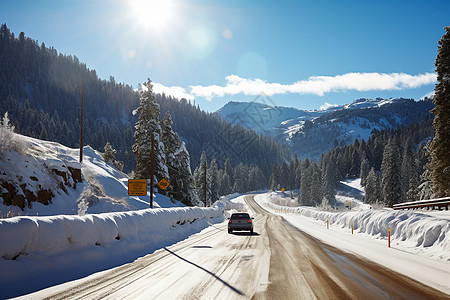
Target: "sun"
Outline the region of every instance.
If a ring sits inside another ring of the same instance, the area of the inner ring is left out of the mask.
[[[133,17],[140,25],[147,29],[161,29],[169,24],[173,16],[173,12],[174,8],[173,1],[169,0],[133,0],[129,2],[132,12]]]

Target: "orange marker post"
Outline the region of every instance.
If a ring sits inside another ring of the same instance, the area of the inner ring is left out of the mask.
[[[390,233],[390,228],[388,228],[388,246],[390,249],[390,235],[391,231]]]
[[[329,220],[327,218],[327,229],[329,229]]]
[[[351,222],[352,236],[353,234],[353,222]]]

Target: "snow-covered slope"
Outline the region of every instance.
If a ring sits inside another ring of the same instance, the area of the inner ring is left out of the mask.
[[[220,116],[231,123],[236,123],[265,135],[270,135],[280,142],[285,143],[291,146],[291,151],[301,158],[308,157],[315,160],[323,153],[335,146],[353,143],[356,138],[367,140],[374,129],[379,130],[394,128],[414,122],[418,122],[431,117],[429,112],[433,106],[431,100],[416,101],[402,98],[386,99],[376,98],[378,99],[358,99],[346,105],[328,107],[328,109],[308,111],[276,106],[255,102],[230,102],[217,111]]]
[[[96,213],[145,209],[149,207],[149,196],[137,197],[128,196],[128,176],[106,163],[100,153],[88,146],[83,148],[83,162],[79,164],[79,149],[72,149],[57,143],[39,140],[16,134],[15,139],[20,140],[20,146],[6,150],[0,157],[0,217],[23,215],[40,215],[75,214]],[[166,197],[156,193],[153,204],[155,208],[164,207],[185,206],[178,202],[172,202]]]

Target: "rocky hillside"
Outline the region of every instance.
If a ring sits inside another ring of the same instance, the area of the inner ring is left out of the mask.
[[[127,176],[105,162],[101,154],[87,145],[83,150],[83,162],[79,163],[79,149],[72,149],[54,142],[43,141],[17,134],[10,133],[11,138],[7,145],[3,144],[0,150],[0,218],[21,215],[85,214],[142,209],[149,207],[149,196],[137,197],[128,197]],[[173,203],[165,196],[156,194],[154,201],[154,207],[161,207],[184,206],[177,201]]]

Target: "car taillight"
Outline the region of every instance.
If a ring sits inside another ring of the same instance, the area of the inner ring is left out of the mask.
[[[230,218],[229,223],[232,223],[232,220]]]
[[[248,223],[252,223],[252,222],[249,218]]]

